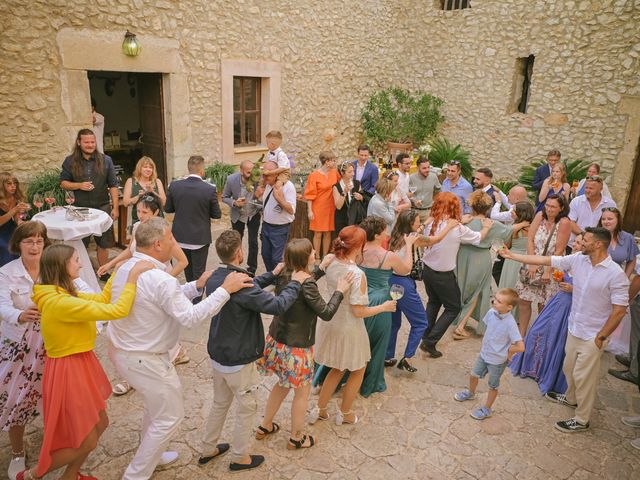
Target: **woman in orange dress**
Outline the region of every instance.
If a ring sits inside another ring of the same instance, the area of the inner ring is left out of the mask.
[[[41,330],[46,353],[42,387],[44,422],[44,437],[37,468],[18,472],[16,480],[33,480],[61,467],[67,467],[59,480],[95,480],[95,477],[80,474],[79,470],[87,457],[96,446],[99,438],[108,425],[105,400],[111,395],[111,386],[93,350],[96,334],[95,322],[99,320],[114,320],[127,316],[134,301],[137,277],[154,266],[145,261],[138,262],[129,274],[126,284],[117,302],[111,304],[111,280],[107,284],[101,294],[88,294],[78,292],[73,282],[78,277],[81,266],[78,254],[73,247],[62,244],[46,247],[41,257],[39,270],[41,283],[34,286],[33,300],[41,313]]]
[[[313,232],[313,247],[316,253],[316,261],[328,254],[331,242],[331,235],[334,230],[334,218],[335,206],[332,189],[339,179],[339,175],[336,169],[336,157],[331,151],[323,151],[318,155],[322,166],[310,174],[307,179],[304,197],[308,204],[308,216],[310,223],[309,229]]]

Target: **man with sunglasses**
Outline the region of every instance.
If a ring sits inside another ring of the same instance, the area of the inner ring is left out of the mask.
[[[455,160],[449,162],[448,167],[445,167],[445,170],[447,178],[443,181],[441,191],[454,193],[459,198],[462,209],[462,213],[467,214],[471,214],[471,209],[467,202],[468,197],[473,193],[473,187],[466,179],[461,176],[461,165],[459,161]]]
[[[585,189],[585,193],[573,199],[570,204],[570,209],[568,217],[571,222],[571,235],[568,243],[567,252],[569,253],[576,236],[579,232],[584,231],[586,227],[593,227],[597,226],[603,211],[609,208],[614,208],[617,206],[615,201],[608,197],[602,194],[603,186],[603,180],[601,176],[594,175],[586,178]]]

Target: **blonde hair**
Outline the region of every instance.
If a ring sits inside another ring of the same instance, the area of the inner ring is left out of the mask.
[[[567,177],[566,168],[564,164],[565,163],[559,162],[552,168],[552,172],[554,169],[559,168],[561,172],[561,180],[562,184],[567,183]]]
[[[276,138],[282,140],[283,138],[283,136],[281,132],[277,130],[272,130],[267,133],[265,137],[268,138]]]
[[[381,196],[386,199],[393,191],[395,187],[391,181],[383,177],[379,179],[375,186],[375,191]]]
[[[151,165],[153,170],[151,177],[152,186],[155,187],[156,182],[157,178],[157,173],[156,166],[154,162],[151,158],[147,156],[142,156],[138,161],[134,171],[133,176],[137,181],[140,177],[142,168],[147,165]]]
[[[13,198],[16,204],[25,201],[25,196],[21,190],[19,182],[17,178],[12,174],[8,172],[2,172],[0,175],[0,205],[5,205],[3,206],[10,207],[8,202],[9,198],[5,189],[5,182],[12,181],[16,184],[16,190]]]
[[[486,216],[493,206],[493,200],[488,194],[481,190],[475,190],[468,198],[468,204],[472,209],[474,213],[479,214]]]
[[[501,295],[504,299],[506,303],[514,307],[518,305],[519,297],[517,291],[511,288],[502,288],[497,291],[495,295]]]

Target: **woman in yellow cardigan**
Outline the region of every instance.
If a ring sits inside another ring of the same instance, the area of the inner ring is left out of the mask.
[[[70,246],[59,244],[45,248],[40,261],[40,284],[34,286],[33,300],[41,313],[42,335],[46,352],[43,382],[44,438],[36,471],[25,470],[17,475],[16,480],[29,480],[42,477],[48,472],[66,466],[62,480],[90,480],[96,478],[80,474],[79,470],[88,455],[97,445],[98,439],[108,425],[105,402],[111,392],[111,386],[93,350],[96,334],[96,321],[120,319],[128,315],[135,296],[137,277],[154,266],[149,262],[138,262],[129,274],[125,288],[115,304],[111,304],[111,282],[108,282],[101,294],[78,293],[72,280],[78,278],[81,265],[77,252]]]

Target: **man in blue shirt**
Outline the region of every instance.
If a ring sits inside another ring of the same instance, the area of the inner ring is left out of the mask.
[[[468,197],[473,191],[472,185],[465,179],[461,175],[461,166],[459,161],[451,161],[445,169],[447,177],[442,184],[441,191],[454,193],[459,198],[461,205],[463,214],[471,213],[471,209],[467,202]]]

